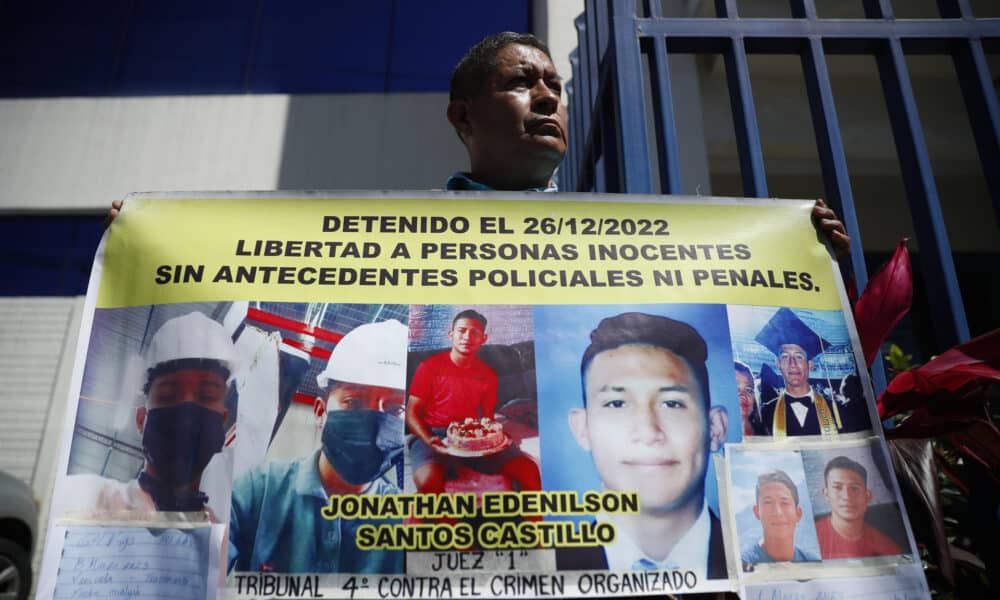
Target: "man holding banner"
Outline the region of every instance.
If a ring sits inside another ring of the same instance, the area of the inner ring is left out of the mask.
[[[455,68],[451,78],[447,117],[468,152],[472,171],[456,173],[447,180],[445,188],[449,190],[470,190],[559,191],[555,178],[556,171],[566,152],[568,141],[566,106],[561,102],[562,80],[556,69],[547,46],[531,34],[500,32],[486,37],[470,49]],[[816,227],[832,245],[838,255],[848,254],[851,241],[843,224],[821,198],[816,203],[811,214]],[[122,206],[122,200],[114,200],[105,221],[109,225],[117,216]]]

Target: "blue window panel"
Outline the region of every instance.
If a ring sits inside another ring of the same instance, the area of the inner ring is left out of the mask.
[[[452,69],[470,47],[489,34],[504,31],[527,32],[530,28],[530,2],[467,2],[452,0],[430,0],[422,2],[394,2],[393,33],[388,92],[403,92],[443,91],[448,89]]]
[[[254,3],[237,0],[217,0],[210,2],[195,0],[175,0],[168,2],[153,0],[139,0],[136,4],[127,39],[121,58],[121,64],[114,91],[118,94],[179,94],[238,93],[243,92],[248,52],[251,45],[256,7]]]
[[[459,0],[336,2],[320,0],[281,1],[277,0],[158,1],[154,0],[39,0],[0,0],[0,97],[248,93],[332,93],[447,90],[451,70],[467,48],[489,33],[505,30],[524,31],[530,30],[530,3],[524,0],[504,3],[464,2]]]
[[[122,40],[132,2],[128,0],[69,2],[58,0],[40,0],[31,2],[0,2],[0,96],[14,97],[35,96],[96,95],[109,93],[115,66],[115,57]]]
[[[255,47],[249,91],[256,93],[294,92],[301,93],[380,92],[384,90],[391,17],[391,0],[378,0],[363,2],[328,2],[317,0],[288,3],[277,0],[263,1],[258,36]]]
[[[85,293],[94,256],[103,231],[103,216],[0,216],[0,272],[4,273],[0,281],[0,296],[71,296]]]

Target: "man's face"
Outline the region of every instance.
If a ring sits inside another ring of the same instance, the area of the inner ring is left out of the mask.
[[[395,417],[402,417],[404,410],[404,394],[402,390],[392,388],[349,383],[339,383],[332,387],[327,396],[326,410],[330,411],[345,410],[371,410],[380,411]]]
[[[736,371],[735,375],[740,406],[741,414],[745,417],[752,412],[754,405],[754,381],[742,371]]]
[[[460,318],[454,322],[451,330],[449,331],[448,336],[452,344],[452,349],[463,356],[471,356],[476,354],[481,347],[487,340],[487,336],[484,330],[482,323],[474,319],[468,318]]]
[[[753,508],[753,513],[761,522],[764,533],[764,538],[786,538],[793,537],[795,528],[802,517],[802,508],[797,506],[792,492],[785,484],[778,482],[770,482],[761,485],[756,504]]]
[[[228,415],[225,405],[227,387],[226,382],[218,373],[209,370],[197,369],[186,369],[166,373],[156,376],[151,383],[147,397],[146,406],[140,407],[136,414],[137,424],[140,434],[144,430],[146,415],[149,410],[171,407],[184,403],[194,403],[220,414],[224,421]]]
[[[584,381],[587,408],[575,409],[570,413],[570,425],[577,440],[584,449],[590,451],[605,488],[612,491],[637,491],[644,511],[671,511],[702,500],[707,450],[707,421],[702,394],[691,370],[683,359],[664,349],[646,345],[627,345],[600,353],[591,362]]]
[[[832,513],[841,519],[848,521],[863,519],[868,505],[872,497],[871,491],[867,489],[865,482],[860,474],[848,469],[838,469],[834,468],[827,474],[823,493],[830,505]]]
[[[780,353],[777,358],[777,366],[782,374],[787,388],[800,388],[808,383],[808,376],[813,367],[813,362],[807,358],[806,350],[795,344],[785,344],[780,347]]]
[[[493,165],[516,165],[523,162],[544,162],[556,166],[566,151],[567,142],[566,125],[566,108],[561,102],[562,82],[552,62],[544,52],[531,46],[510,44],[499,51],[496,57],[497,67],[488,80],[485,88],[479,96],[466,102],[467,113],[464,122],[457,125],[474,161],[484,160]]]

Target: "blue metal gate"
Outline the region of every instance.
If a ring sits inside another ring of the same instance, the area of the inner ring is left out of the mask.
[[[564,190],[633,193],[680,193],[681,171],[668,54],[715,53],[724,56],[744,194],[753,197],[769,196],[747,60],[748,53],[797,55],[801,58],[827,201],[838,211],[853,241],[850,263],[859,290],[868,282],[856,210],[827,65],[827,55],[864,54],[875,57],[917,238],[929,305],[934,315],[936,346],[941,350],[970,337],[934,178],[906,63],[906,54],[938,54],[952,57],[996,216],[1000,223],[1000,109],[985,55],[1000,48],[1000,19],[975,19],[967,0],[936,0],[941,18],[895,20],[891,0],[862,0],[865,19],[819,19],[814,0],[790,0],[792,18],[740,18],[736,0],[715,0],[716,18],[663,18],[659,0],[586,0],[586,12],[575,20],[580,44],[571,57],[573,72],[569,86],[571,143],[561,174]],[[647,116],[646,94],[652,98],[652,114]],[[648,60],[649,76],[643,74],[643,60]],[[652,138],[646,123],[653,123]]]

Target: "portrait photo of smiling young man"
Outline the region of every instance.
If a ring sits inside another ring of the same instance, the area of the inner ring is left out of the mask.
[[[745,379],[747,391],[757,393],[746,400],[756,402],[756,407],[749,413],[753,420],[748,420],[753,435],[781,438],[800,436],[821,436],[828,438],[870,430],[871,424],[868,404],[858,380],[857,360],[853,352],[848,328],[841,311],[810,310],[780,307],[729,305],[728,312],[738,379]],[[748,377],[746,370],[740,375],[740,364],[751,370]]]
[[[601,547],[557,548],[557,568],[568,570],[603,569],[618,571],[654,569],[689,569],[701,579],[727,578],[717,501],[710,501],[708,488],[716,483],[710,457],[709,408],[717,404],[738,412],[738,402],[732,377],[711,378],[710,372],[731,374],[732,364],[723,306],[658,305],[631,307],[536,307],[535,318],[542,446],[543,483],[546,489],[600,490],[638,493],[640,510],[637,514],[594,514],[593,520],[611,522],[617,531],[614,543]]]
[[[756,571],[760,564],[820,561],[820,553],[815,531],[810,491],[807,485],[800,452],[795,450],[756,450],[749,444],[730,448],[729,457],[730,498],[740,551],[740,561],[744,572]]]

